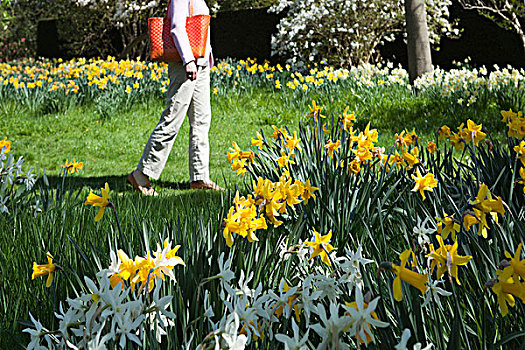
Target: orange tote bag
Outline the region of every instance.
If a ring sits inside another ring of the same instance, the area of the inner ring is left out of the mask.
[[[168,2],[168,8],[164,17],[153,17],[148,19],[151,57],[151,61],[161,61],[165,62],[182,61],[179,53],[174,43],[173,38],[170,32],[171,28],[171,18],[169,15],[169,8],[171,5],[171,0]],[[193,15],[193,1],[189,0],[189,15],[186,20],[186,29],[193,54],[195,58],[200,58],[204,57],[208,36],[208,32],[211,16],[209,15]]]

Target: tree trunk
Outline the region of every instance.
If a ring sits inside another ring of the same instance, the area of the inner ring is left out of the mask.
[[[409,78],[411,85],[416,78],[427,72],[433,71],[430,47],[424,0],[405,0],[405,11],[407,34],[408,58]]]

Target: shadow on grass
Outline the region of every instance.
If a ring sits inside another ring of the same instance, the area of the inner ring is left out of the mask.
[[[66,188],[75,190],[86,187],[91,188],[95,190],[101,188],[107,182],[111,190],[119,192],[135,192],[132,186],[126,182],[127,174],[123,175],[98,176],[92,177],[84,177],[72,175],[68,175],[66,179],[61,176],[52,175],[47,177],[50,188],[60,188],[63,183]],[[157,191],[161,191],[165,189],[174,190],[187,190],[194,194],[195,190],[190,191],[190,182],[154,181],[153,186]],[[37,185],[44,185],[44,181],[43,177],[39,177]],[[212,191],[203,191],[206,192],[214,192]]]

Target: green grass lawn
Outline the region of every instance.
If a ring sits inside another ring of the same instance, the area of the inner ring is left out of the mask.
[[[490,128],[493,136],[502,132],[504,124],[499,122],[499,106],[476,106],[447,112],[447,107],[434,100],[395,90],[382,94],[374,93],[358,96],[345,89],[336,89],[297,96],[289,92],[278,92],[261,89],[252,89],[245,93],[237,91],[212,96],[212,123],[210,131],[210,169],[212,179],[225,187],[240,180],[229,168],[225,155],[234,140],[244,149],[249,147],[251,138],[261,129],[267,133],[272,131],[271,125],[286,126],[292,131],[297,129],[298,123],[306,119],[312,99],[325,108],[323,112],[328,123],[348,106],[355,111],[358,119],[357,127],[363,129],[368,122],[379,131],[381,145],[391,146],[393,134],[403,130],[415,128],[423,141],[433,139],[436,128],[447,123],[453,128],[469,118]],[[80,176],[84,178],[100,179],[102,185],[105,178],[114,178],[119,181],[124,181],[126,176],[135,166],[151,132],[155,126],[164,107],[164,100],[151,100],[114,114],[107,118],[101,118],[93,105],[72,107],[64,113],[33,116],[23,108],[9,108],[10,114],[3,114],[0,120],[0,135],[12,141],[12,152],[17,156],[25,157],[26,163],[41,174],[44,169],[48,175],[57,176],[60,170],[59,165],[73,158],[85,164]],[[184,121],[159,184],[166,183],[171,187],[186,187],[189,180],[187,142],[188,122]]]

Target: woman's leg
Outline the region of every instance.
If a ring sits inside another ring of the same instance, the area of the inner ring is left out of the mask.
[[[148,177],[158,179],[161,173],[164,168],[175,139],[183,122],[191,102],[197,80],[193,81],[187,79],[184,67],[179,61],[174,63],[169,63],[168,73],[170,81],[167,93],[167,102],[166,109],[162,112],[160,120],[149,138],[136,169]]]
[[[192,100],[189,107],[188,116],[190,126],[189,133],[189,165],[190,179],[192,182],[197,181],[202,181],[206,183],[210,183],[209,168],[209,140],[208,135],[210,127],[211,119],[210,88],[210,70],[208,65],[204,67],[199,67]]]

